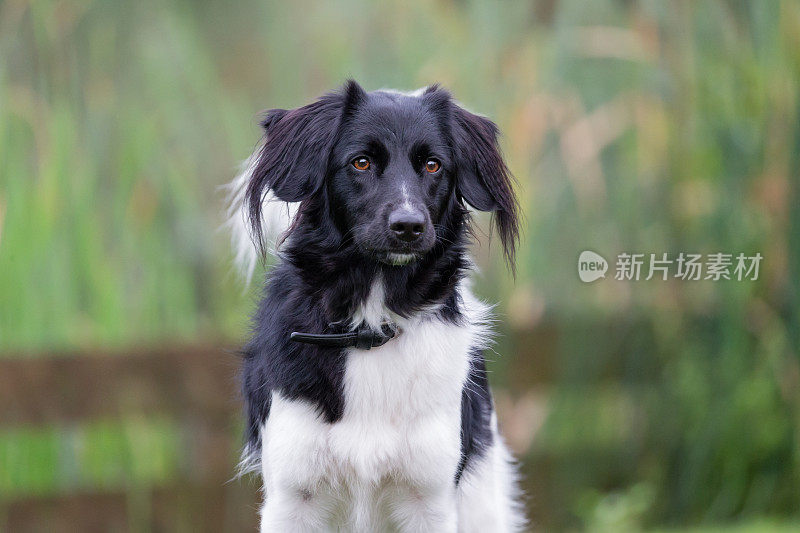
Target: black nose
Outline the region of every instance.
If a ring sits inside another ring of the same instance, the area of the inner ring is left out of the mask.
[[[425,219],[421,211],[401,209],[390,214],[388,222],[390,230],[394,233],[397,238],[405,242],[412,242],[418,239],[422,235],[425,230]]]

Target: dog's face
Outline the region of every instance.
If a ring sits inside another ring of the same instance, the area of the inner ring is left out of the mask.
[[[279,198],[289,202],[322,200],[343,239],[351,239],[362,255],[395,265],[408,264],[424,255],[445,238],[440,230],[446,211],[455,203],[463,210],[465,202],[480,210],[495,212],[507,257],[511,259],[517,232],[516,205],[508,172],[497,147],[497,129],[491,121],[468,112],[454,103],[447,92],[436,87],[411,95],[385,91],[366,92],[352,80],[339,92],[328,94],[312,104],[293,110],[273,110],[267,113],[263,123],[266,137],[247,194],[251,220],[256,236],[260,237],[261,202],[268,188]]]
[[[342,125],[330,155],[328,184],[333,205],[344,225],[344,231],[350,233],[359,249],[381,261],[404,265],[431,249],[435,243],[435,228],[454,188],[454,175],[448,140],[441,126],[444,118],[430,99],[385,92],[375,92],[365,97]]]

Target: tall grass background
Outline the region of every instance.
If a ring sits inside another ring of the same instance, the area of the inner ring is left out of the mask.
[[[477,292],[499,304],[501,335],[490,369],[508,439],[522,460],[534,521],[543,527],[610,530],[742,522],[766,530],[800,520],[800,8],[796,1],[613,1],[543,0],[534,2],[444,1],[367,2],[55,1],[6,0],[0,4],[0,353],[19,358],[82,349],[178,343],[239,343],[253,301],[232,270],[220,189],[258,141],[257,111],[268,107],[298,107],[352,76],[368,89],[444,84],[465,106],[494,118],[503,132],[502,144],[517,184],[525,219],[516,279],[509,277],[487,226],[475,253],[481,268]],[[612,260],[621,252],[761,253],[765,258],[757,281],[601,281],[583,285],[576,274],[577,256],[588,248]],[[56,490],[106,478],[81,474],[73,484],[56,479],[45,453],[30,454],[60,436],[0,427],[0,487],[11,493]],[[161,447],[159,465],[141,475],[154,482],[173,473],[169,424],[157,419],[149,427]]]

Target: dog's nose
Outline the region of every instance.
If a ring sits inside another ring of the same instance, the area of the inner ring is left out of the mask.
[[[390,230],[394,233],[397,238],[405,242],[412,242],[418,239],[425,231],[425,219],[423,214],[416,210],[410,210],[402,209],[391,213],[388,221]]]

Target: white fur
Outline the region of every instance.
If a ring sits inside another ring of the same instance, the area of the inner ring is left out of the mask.
[[[414,260],[415,260],[416,256],[412,254],[396,253],[388,253],[388,259],[392,264],[397,265],[404,265],[409,263]]]
[[[414,210],[411,204],[407,186],[405,182],[401,185],[401,189],[403,200],[403,207],[409,211]]]
[[[458,503],[460,532],[467,533],[518,531],[522,529],[526,523],[517,485],[517,472],[513,458],[502,440],[497,427],[496,414],[492,415],[493,446],[473,467],[465,471],[460,482]]]
[[[417,98],[421,97],[428,88],[430,86],[424,86],[419,88],[412,91],[405,91],[396,89],[388,88],[382,88],[377,91],[380,92],[399,95],[400,96],[416,97]]]
[[[493,446],[467,470],[457,488],[453,476],[460,458],[461,392],[467,378],[470,347],[484,344],[489,337],[488,322],[489,308],[474,298],[465,286],[459,288],[467,319],[465,325],[445,322],[428,313],[406,319],[391,314],[383,304],[383,282],[378,278],[366,301],[352,319],[357,322],[365,321],[374,327],[389,318],[399,325],[401,334],[383,346],[366,351],[352,348],[347,358],[344,380],[345,406],[341,420],[327,425],[313,405],[301,400],[288,400],[274,391],[270,414],[262,430],[262,464],[265,492],[261,532],[353,531],[358,532],[400,531],[415,532],[495,532],[516,531],[523,523],[515,502],[514,476],[509,455],[492,422],[495,439]]]
[[[251,281],[258,259],[258,249],[254,244],[248,222],[248,214],[244,203],[247,186],[252,176],[260,151],[258,146],[252,154],[241,166],[239,174],[229,183],[224,187],[228,190],[227,199],[227,220],[226,225],[231,233],[231,241],[235,256],[234,261],[239,271],[247,283]],[[289,227],[297,211],[298,204],[281,201],[270,190],[264,198],[262,205],[262,220],[263,236],[266,242],[266,250],[273,255],[277,255],[277,247],[280,237]]]

